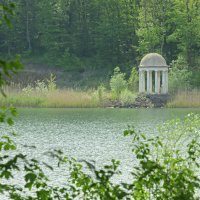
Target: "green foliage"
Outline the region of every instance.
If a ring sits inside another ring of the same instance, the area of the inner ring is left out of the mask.
[[[139,21],[138,25],[137,34],[139,41],[139,46],[138,50],[142,56],[144,53],[153,52],[157,52],[162,54],[166,57],[169,62],[176,59],[180,55],[184,55],[190,67],[197,65],[199,56],[199,50],[200,46],[199,42],[200,36],[198,30],[200,26],[199,19],[200,15],[199,8],[200,4],[199,0],[181,1],[180,0],[174,1],[166,1],[158,0],[148,1],[142,0],[140,3]]]
[[[133,91],[137,92],[139,87],[139,77],[138,72],[135,67],[133,67],[131,73],[130,77],[128,81],[128,85],[130,90]]]
[[[200,85],[200,69],[198,69],[198,66],[194,72],[193,70],[193,73],[191,81],[190,81],[193,88],[198,88]]]
[[[112,99],[115,100],[120,101],[122,104],[122,106],[129,106],[133,104],[135,100],[136,96],[136,94],[132,91],[135,91],[138,86],[138,74],[135,68],[133,68],[129,79],[127,82],[125,78],[126,74],[121,72],[119,67],[117,67],[114,69],[114,73],[110,80],[110,84],[112,95]]]
[[[0,22],[0,26],[3,22],[4,21],[5,21],[7,25],[7,26],[11,27],[12,25],[9,18],[10,14],[12,16],[14,15],[14,11],[15,5],[13,2],[8,2],[4,1],[0,3],[0,17],[1,15]]]
[[[121,92],[127,88],[127,81],[125,79],[125,73],[121,73],[120,69],[121,68],[117,67],[114,69],[114,73],[110,80],[110,84],[111,90],[113,94],[113,98],[115,99],[119,99]]]
[[[119,99],[122,103],[122,105],[126,107],[126,106],[130,106],[134,104],[132,103],[134,103],[137,96],[136,93],[134,93],[131,91],[127,89],[126,89],[122,91],[120,95]]]
[[[39,80],[35,81],[35,86],[28,85],[22,89],[22,91],[25,95],[30,96],[35,93],[39,95],[45,96],[49,92],[55,91],[56,89],[56,76],[52,74],[50,74],[50,77],[48,79],[44,80]]]
[[[70,54],[69,51],[70,50],[65,50],[65,51],[60,60],[58,60],[58,65],[63,67],[68,70],[73,70],[74,68],[77,69],[75,68],[80,68],[81,63],[79,58]]]
[[[136,157],[139,162],[139,166],[135,167],[134,172],[134,179],[133,183],[129,189],[134,199],[153,199],[155,200],[160,199],[164,200],[187,199],[198,199],[195,191],[200,189],[200,181],[197,170],[200,167],[198,158],[200,153],[200,118],[198,115],[190,114],[182,121],[180,120],[175,120],[169,121],[162,126],[159,130],[160,135],[152,138],[147,138],[147,136],[139,132],[130,129],[125,131],[124,135],[133,135],[133,151]]]
[[[22,68],[22,65],[19,60],[19,56],[18,55],[15,59],[11,60],[6,60],[0,59],[0,85],[1,95],[2,93],[5,97],[5,94],[2,88],[4,85],[8,84],[8,82],[12,77],[13,74],[18,73],[16,72]],[[9,16],[15,15],[14,14],[14,12],[15,4],[11,2],[7,3],[3,1],[3,2],[0,3],[0,16],[1,14],[0,22],[0,26],[2,29],[2,25],[3,21],[6,22],[7,26],[11,26],[11,22],[9,18]]]
[[[33,93],[34,89],[31,85],[28,85],[22,89],[22,93],[27,94],[25,95],[29,96]]]
[[[48,92],[48,87],[45,82],[46,81],[41,80],[43,81],[38,80],[35,82],[35,86],[34,89],[36,93],[44,95]]]
[[[168,141],[166,148],[170,149],[172,150],[175,146],[179,148],[180,150],[184,151],[184,148],[182,147],[186,147],[190,141],[191,142],[194,138],[196,138],[198,142],[200,135],[199,124],[200,126],[200,116],[192,113],[191,113],[187,115],[182,119],[182,120],[178,118],[179,119],[174,119],[170,121],[165,122],[163,125],[158,128],[160,135],[162,138]]]
[[[49,91],[53,91],[56,90],[56,76],[52,74],[51,74],[49,78],[48,80],[47,78],[47,83],[48,89]]]
[[[1,93],[3,93],[5,95],[3,92],[2,87],[3,86],[7,84],[8,84],[8,83],[12,77],[13,74],[17,73],[18,70],[22,68],[22,66],[19,60],[19,57],[17,57],[13,60],[9,61],[1,60],[0,58],[0,70],[1,68],[0,75],[0,85]]]
[[[177,91],[179,89],[189,89],[191,85],[190,81],[192,76],[192,74],[189,70],[188,65],[187,63],[183,57],[179,56],[179,58],[175,61],[172,62],[170,71],[169,72],[169,85],[170,91]]]
[[[104,96],[106,89],[103,85],[101,85],[97,88],[98,98],[101,103],[102,103],[104,99]]]

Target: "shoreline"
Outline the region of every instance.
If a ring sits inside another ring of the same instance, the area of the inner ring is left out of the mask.
[[[122,99],[113,99],[112,93],[109,91],[104,92],[99,95],[98,91],[96,90],[83,91],[67,89],[61,90],[57,89],[52,91],[41,91],[37,92],[33,91],[25,91],[21,90],[17,91],[6,91],[7,97],[0,96],[0,106],[2,107],[13,106],[11,107],[24,108],[24,107],[31,108],[108,108],[112,109],[117,108],[124,108],[128,109],[135,108],[200,108],[200,91],[197,90],[193,91],[181,91],[174,95],[138,94],[133,92],[131,97],[129,96]]]

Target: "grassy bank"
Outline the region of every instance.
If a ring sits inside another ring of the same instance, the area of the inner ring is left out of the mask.
[[[62,90],[48,91],[44,93],[34,91],[29,93],[28,93],[21,91],[15,92],[13,91],[6,94],[8,94],[6,98],[2,97],[1,95],[0,101],[0,105],[3,106],[27,107],[50,107],[54,108],[63,107],[71,107],[71,108],[75,107],[79,108],[90,107],[99,107],[100,103],[98,99],[93,91],[87,91],[87,92],[71,90],[64,89]]]
[[[85,108],[108,107],[136,107],[153,107],[157,107],[154,102],[150,102],[151,100],[146,98],[145,94],[140,99],[138,94],[129,89],[124,82],[125,87],[121,88],[124,79],[120,76],[124,74],[119,73],[111,79],[111,90],[106,89],[104,86],[100,86],[96,89],[91,90],[69,89],[58,89],[55,80],[55,76],[51,75],[48,79],[35,81],[32,85],[23,86],[19,84],[15,84],[13,83],[3,88],[8,97],[0,96],[0,106],[5,107],[9,106],[20,107],[29,107],[64,108]],[[166,107],[173,108],[177,108],[196,107],[200,107],[200,90],[194,90],[190,91],[178,91],[173,97],[167,104]],[[162,105],[163,107],[166,102]]]
[[[130,91],[125,91],[120,95],[119,99],[113,99],[113,95],[112,92],[99,89],[95,90],[89,90],[85,91],[70,89],[60,89],[40,91],[35,90],[35,89],[31,91],[23,89],[16,89],[7,88],[6,91],[7,97],[0,95],[0,106],[3,107],[9,106],[22,107],[33,107],[56,108],[90,108],[120,106],[128,107],[127,105],[133,104],[137,95],[136,93],[131,94]],[[194,90],[192,91],[180,91],[167,103],[166,107],[171,108],[190,108],[188,107],[200,108],[200,90]]]
[[[7,96],[6,98],[3,96],[0,97],[0,106],[4,107],[8,106],[21,107],[33,107],[56,108],[88,108],[107,107],[120,106],[125,107],[130,104],[134,103],[135,97],[136,99],[137,94],[130,94],[130,92],[124,91],[117,100],[110,91],[103,91],[100,89],[83,91],[71,89],[58,89],[50,91],[38,91],[34,90],[30,92],[31,91],[19,90],[14,90],[8,89],[10,90],[6,92]]]
[[[200,90],[192,90],[190,91],[178,91],[176,95],[175,94],[173,99],[169,102],[168,101],[167,107],[172,108],[187,108],[189,107],[200,108]]]
[[[43,80],[38,80],[34,82],[30,85],[25,86],[18,84],[13,83],[8,86],[4,87],[3,89],[7,95],[7,97],[1,96],[0,99],[0,106],[31,107],[38,107],[61,108],[63,107],[68,108],[88,108],[117,106],[127,106],[133,104],[137,95],[126,88],[120,91],[116,90],[107,90],[104,86],[100,86],[96,89],[85,90],[75,89],[58,89],[55,80],[55,76],[51,74],[50,78]]]

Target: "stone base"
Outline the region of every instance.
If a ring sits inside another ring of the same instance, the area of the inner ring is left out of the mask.
[[[170,95],[166,94],[148,94],[147,96],[154,105],[154,107],[164,107],[171,98]]]
[[[139,94],[137,98],[136,97],[135,102],[133,106],[134,107],[144,107],[153,108],[153,107],[157,108],[164,107],[167,103],[168,101],[171,97],[167,94]]]
[[[171,98],[171,96],[167,94],[150,94],[140,93],[135,100],[134,103],[127,104],[123,104],[122,102],[118,100],[114,101],[110,101],[108,105],[106,105],[106,107],[119,108],[159,108],[164,107]]]
[[[134,103],[133,106],[134,107],[138,108],[142,107],[146,108],[150,108],[154,107],[154,106],[150,100],[151,99],[147,98],[146,94],[139,94],[137,98],[136,98]]]

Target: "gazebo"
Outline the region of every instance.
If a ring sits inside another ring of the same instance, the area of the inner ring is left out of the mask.
[[[139,67],[139,92],[141,93],[145,93],[145,92],[149,94],[155,93],[156,94],[167,94],[168,92],[168,67],[166,63],[166,61],[160,54],[154,53],[150,53],[146,55],[145,55],[141,61]]]

